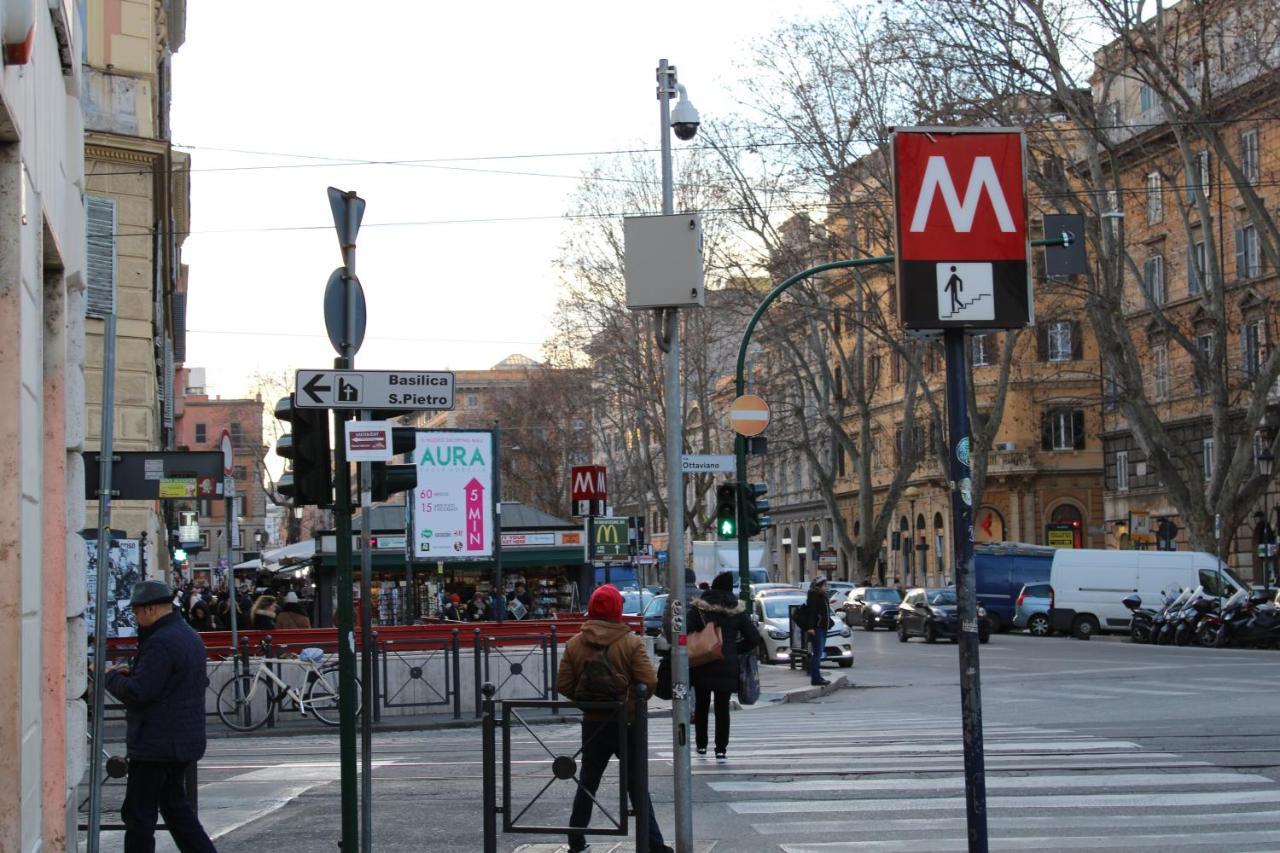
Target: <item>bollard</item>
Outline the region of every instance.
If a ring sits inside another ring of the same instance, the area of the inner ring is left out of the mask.
[[[497,853],[496,799],[495,712],[494,696],[497,690],[492,683],[486,682],[481,689],[483,694],[482,706],[483,819],[483,833],[484,853]]]
[[[247,677],[250,670],[249,657],[249,644],[246,637],[240,636],[239,671],[233,671],[233,676],[239,683],[239,676],[242,674]],[[246,701],[241,711],[243,724],[247,726],[252,724],[251,706]],[[242,698],[237,687],[235,691],[237,702]]]
[[[648,745],[647,688],[643,683],[635,686],[636,716],[634,724],[630,728],[629,736],[635,738],[633,781],[633,797],[636,828],[636,851],[650,851],[649,830],[649,815],[652,805],[649,794],[648,765]],[[625,705],[622,713],[626,713]]]
[[[460,631],[455,628],[452,632],[452,662],[454,719],[460,719],[461,715],[460,684]]]
[[[278,718],[278,709],[283,701],[283,693],[277,702],[268,702],[266,728],[274,728]],[[261,648],[264,658],[270,659],[275,657],[275,651],[272,646],[272,637],[268,634],[261,643]],[[281,674],[281,664],[269,664],[271,669],[279,678]]]

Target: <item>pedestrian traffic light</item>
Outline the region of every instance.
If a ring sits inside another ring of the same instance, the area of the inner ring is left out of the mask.
[[[722,539],[736,539],[738,529],[737,516],[738,483],[724,483],[717,488],[716,524],[717,538]]]
[[[768,491],[767,483],[748,483],[743,486],[744,516],[744,524],[746,535],[750,537],[758,534],[764,529],[772,526],[772,519],[767,514],[769,507],[769,502],[764,496]]]
[[[332,466],[329,437],[329,411],[324,409],[308,409],[296,407],[293,395],[280,399],[275,408],[275,418],[290,424],[292,430],[277,439],[276,454],[292,462],[291,470],[282,475],[277,484],[277,490],[289,499],[294,507],[310,506],[329,507],[333,506],[332,481]]]
[[[373,462],[371,466],[371,496],[373,501],[386,501],[390,495],[410,490],[416,487],[417,477],[417,466],[413,464],[394,464],[383,462]],[[412,427],[393,427],[392,432],[392,451],[394,455],[411,454],[416,446],[416,429]]]

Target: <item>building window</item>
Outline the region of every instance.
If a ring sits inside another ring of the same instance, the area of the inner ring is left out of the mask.
[[[1251,379],[1257,375],[1266,356],[1266,347],[1265,320],[1261,317],[1246,321],[1241,331],[1241,338],[1242,373],[1245,379]]]
[[[1203,366],[1196,369],[1196,387],[1199,392],[1204,392],[1209,385],[1207,378],[1213,372],[1214,346],[1214,337],[1212,333],[1202,333],[1197,336],[1197,346]]]
[[[1254,431],[1252,446],[1253,459],[1255,467],[1259,465],[1259,460],[1265,447],[1265,439],[1262,431]]]
[[[203,423],[195,423],[194,440],[195,444],[203,444],[207,442],[207,425]]]
[[[1254,226],[1249,224],[1235,230],[1235,261],[1237,277],[1243,279],[1253,278],[1259,276],[1261,271],[1261,262],[1260,247],[1257,232]]]
[[[1168,348],[1167,343],[1158,343],[1151,346],[1153,390],[1153,397],[1157,400],[1163,400],[1168,397],[1169,389],[1169,379]]]
[[[990,336],[986,334],[981,334],[972,336],[972,363],[974,367],[987,366],[991,364],[989,349],[990,349]]]
[[[1243,131],[1240,138],[1240,167],[1244,177],[1249,183],[1254,184],[1258,183],[1260,176],[1259,133],[1257,129]]]
[[[1115,455],[1115,467],[1116,487],[1117,491],[1128,491],[1129,485],[1128,451],[1117,451]]]
[[[247,475],[247,467],[240,465],[234,466],[233,474],[235,479],[239,481],[245,480]]]
[[[478,395],[474,394],[468,394],[465,398],[465,407],[472,410],[478,406]]]
[[[1188,289],[1189,295],[1199,295],[1210,280],[1208,275],[1206,246],[1204,240],[1196,240],[1188,248]]]
[[[1196,198],[1196,189],[1201,190],[1207,199],[1210,195],[1211,188],[1210,157],[1209,152],[1203,151],[1194,154],[1187,178],[1186,196],[1189,203],[1194,202]]]
[[[1141,84],[1139,91],[1139,104],[1141,113],[1148,113],[1155,105],[1155,98],[1153,90],[1147,84]]]
[[[868,391],[872,391],[877,388],[881,371],[882,358],[878,353],[870,357],[868,363],[867,385]]]
[[[1164,260],[1162,255],[1155,255],[1145,260],[1143,268],[1143,285],[1144,291],[1154,305],[1164,305],[1166,299],[1166,294],[1164,270]]]
[[[1214,471],[1214,467],[1215,443],[1213,438],[1205,438],[1202,442],[1202,465],[1204,472],[1204,478],[1206,482],[1212,480]]]
[[[1072,321],[1053,321],[1048,326],[1048,361],[1053,362],[1062,362],[1071,361],[1073,352],[1072,343]]]
[[[892,352],[891,359],[891,377],[894,384],[902,382],[902,364],[903,360],[900,352],[896,349]]]
[[[229,432],[231,441],[234,446],[242,446],[243,442],[242,425],[238,422],[233,422],[229,424]]]
[[[1162,184],[1160,173],[1152,172],[1146,176],[1146,201],[1147,221],[1150,225],[1162,221],[1163,211]]]
[[[1044,413],[1042,424],[1042,450],[1060,450],[1085,449],[1084,423],[1084,413],[1082,409],[1052,409]]]

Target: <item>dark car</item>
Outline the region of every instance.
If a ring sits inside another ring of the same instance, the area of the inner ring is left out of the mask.
[[[889,587],[856,587],[849,592],[843,608],[846,614],[846,621],[851,627],[860,625],[865,631],[872,631],[881,626],[892,631],[897,625],[899,608],[902,598],[901,594],[897,589]]]
[[[664,653],[669,650],[669,646],[662,634],[662,622],[668,596],[663,594],[653,596],[643,614],[644,631],[646,635],[655,638],[655,650]]]
[[[900,642],[907,642],[911,636],[921,636],[930,644],[941,638],[957,642],[959,635],[959,618],[955,588],[917,588],[908,591],[900,606],[898,617],[898,637]],[[979,641],[986,644],[990,637],[991,628],[984,607],[978,606]]]

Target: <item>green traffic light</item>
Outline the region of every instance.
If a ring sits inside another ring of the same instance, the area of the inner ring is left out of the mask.
[[[724,537],[731,537],[735,535],[735,524],[731,519],[722,519],[720,526],[720,535]]]

